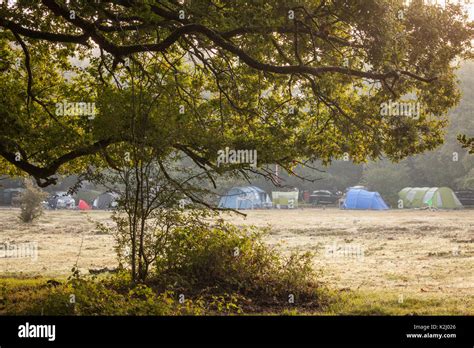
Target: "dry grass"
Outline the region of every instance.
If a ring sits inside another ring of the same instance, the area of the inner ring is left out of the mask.
[[[304,210],[260,211],[251,212],[246,219],[238,217],[232,220],[240,224],[253,224],[259,226],[270,225],[272,232],[267,241],[285,250],[297,249],[315,251],[315,267],[324,269],[323,278],[340,290],[358,290],[360,294],[364,294],[369,304],[379,292],[390,294],[389,298],[396,303],[414,300],[435,304],[430,313],[443,313],[443,302],[463,314],[474,314],[474,210],[444,211],[397,210],[385,211],[343,211],[336,209],[308,209]],[[340,250],[334,253],[330,250]]]
[[[435,307],[426,313],[442,313],[443,302],[455,309],[455,313],[474,314],[474,210],[448,211],[436,211],[396,210],[379,212],[371,211],[343,211],[336,209],[300,209],[295,210],[271,210],[249,211],[246,218],[234,215],[226,215],[227,219],[240,225],[270,226],[271,232],[267,238],[268,243],[286,252],[294,249],[311,250],[316,254],[315,267],[324,271],[323,278],[337,290],[358,290],[359,294],[368,294],[369,299],[386,292],[385,300],[397,302],[402,298],[405,304],[414,299]],[[65,277],[77,261],[79,268],[85,271],[93,268],[114,267],[116,263],[112,236],[99,233],[93,221],[108,222],[110,217],[110,212],[49,211],[34,224],[23,224],[17,218],[18,210],[0,209],[0,243],[18,244],[24,242],[37,242],[39,247],[37,260],[26,258],[0,258],[0,275]],[[341,311],[358,312],[347,308]],[[336,251],[332,254],[328,252],[329,248]]]
[[[101,234],[95,225],[94,221],[107,222],[110,218],[110,212],[103,212],[57,211],[48,211],[37,221],[31,224],[21,223],[17,217],[19,211],[15,209],[0,209],[0,243],[7,243],[11,245],[18,245],[29,242],[36,242],[38,246],[38,255],[36,260],[30,257],[20,258],[0,258],[0,274],[11,274],[29,276],[39,276],[60,277],[69,275],[72,268],[76,263],[80,269],[87,272],[90,268],[99,268],[116,265],[116,259],[114,249],[114,241],[112,236]]]

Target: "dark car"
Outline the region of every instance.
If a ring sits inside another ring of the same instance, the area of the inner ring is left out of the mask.
[[[322,205],[337,204],[341,196],[340,195],[327,190],[316,190],[318,191],[313,191],[313,192],[310,196],[309,202],[314,205]]]
[[[474,206],[474,190],[461,190],[455,192],[456,195],[463,206]]]

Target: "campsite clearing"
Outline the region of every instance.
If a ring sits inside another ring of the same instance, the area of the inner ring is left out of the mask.
[[[450,302],[451,314],[474,314],[474,210],[436,211],[416,210],[359,211],[332,209],[305,209],[285,210],[246,210],[247,217],[225,214],[229,220],[239,225],[252,225],[270,228],[266,241],[286,254],[295,250],[315,252],[314,268],[323,271],[321,277],[330,287],[342,292],[353,290],[366,295],[362,301],[391,301],[395,306],[399,303],[408,303],[412,299],[427,300],[434,308],[425,308],[424,313],[439,313],[444,303]],[[29,225],[18,222],[19,209],[0,209],[0,245],[5,242],[10,246],[36,242],[38,247],[37,259],[0,257],[0,276],[27,277],[37,276],[48,277],[66,277],[76,263],[85,274],[91,269],[112,268],[116,266],[113,236],[102,233],[96,226],[95,222],[112,223],[109,211],[48,211],[36,223]]]

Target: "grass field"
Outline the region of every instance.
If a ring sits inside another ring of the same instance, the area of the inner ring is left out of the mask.
[[[285,253],[295,249],[315,252],[314,267],[322,271],[321,278],[332,288],[342,294],[351,294],[349,301],[332,310],[334,314],[474,314],[474,210],[446,211],[395,210],[387,211],[344,211],[336,209],[300,209],[296,210],[262,210],[248,211],[246,218],[236,215],[225,215],[227,219],[239,225],[252,225],[270,228],[266,241]],[[10,258],[0,257],[0,276],[7,278],[53,277],[60,278],[68,276],[75,263],[85,274],[91,269],[117,266],[113,237],[102,233],[95,227],[95,222],[111,223],[110,212],[48,211],[36,222],[30,225],[21,223],[17,218],[18,209],[0,209],[0,244],[17,245],[36,241],[38,248],[37,258]]]

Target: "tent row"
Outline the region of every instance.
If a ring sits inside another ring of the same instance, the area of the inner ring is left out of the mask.
[[[87,199],[87,198],[80,199],[78,196],[75,200],[72,195],[71,195],[66,192],[56,192],[49,197],[44,203],[46,208],[53,209],[75,209],[84,210],[97,209],[104,210],[116,208],[117,204],[118,194],[111,192],[107,192],[100,194],[93,199],[92,204],[87,203],[91,202],[92,198]]]
[[[247,186],[245,187],[235,187],[228,191],[219,201],[218,207],[226,209],[250,209],[275,208],[298,208],[298,191],[286,192],[272,192],[271,197],[263,190],[255,186]],[[408,187],[401,190],[398,194],[400,198],[398,208],[422,208],[455,209],[462,208],[463,206],[453,191],[447,187],[432,187],[414,188]],[[389,207],[378,192],[373,192],[357,187],[353,187],[348,189],[344,196],[340,199],[339,205],[341,209],[372,210],[387,210]]]

